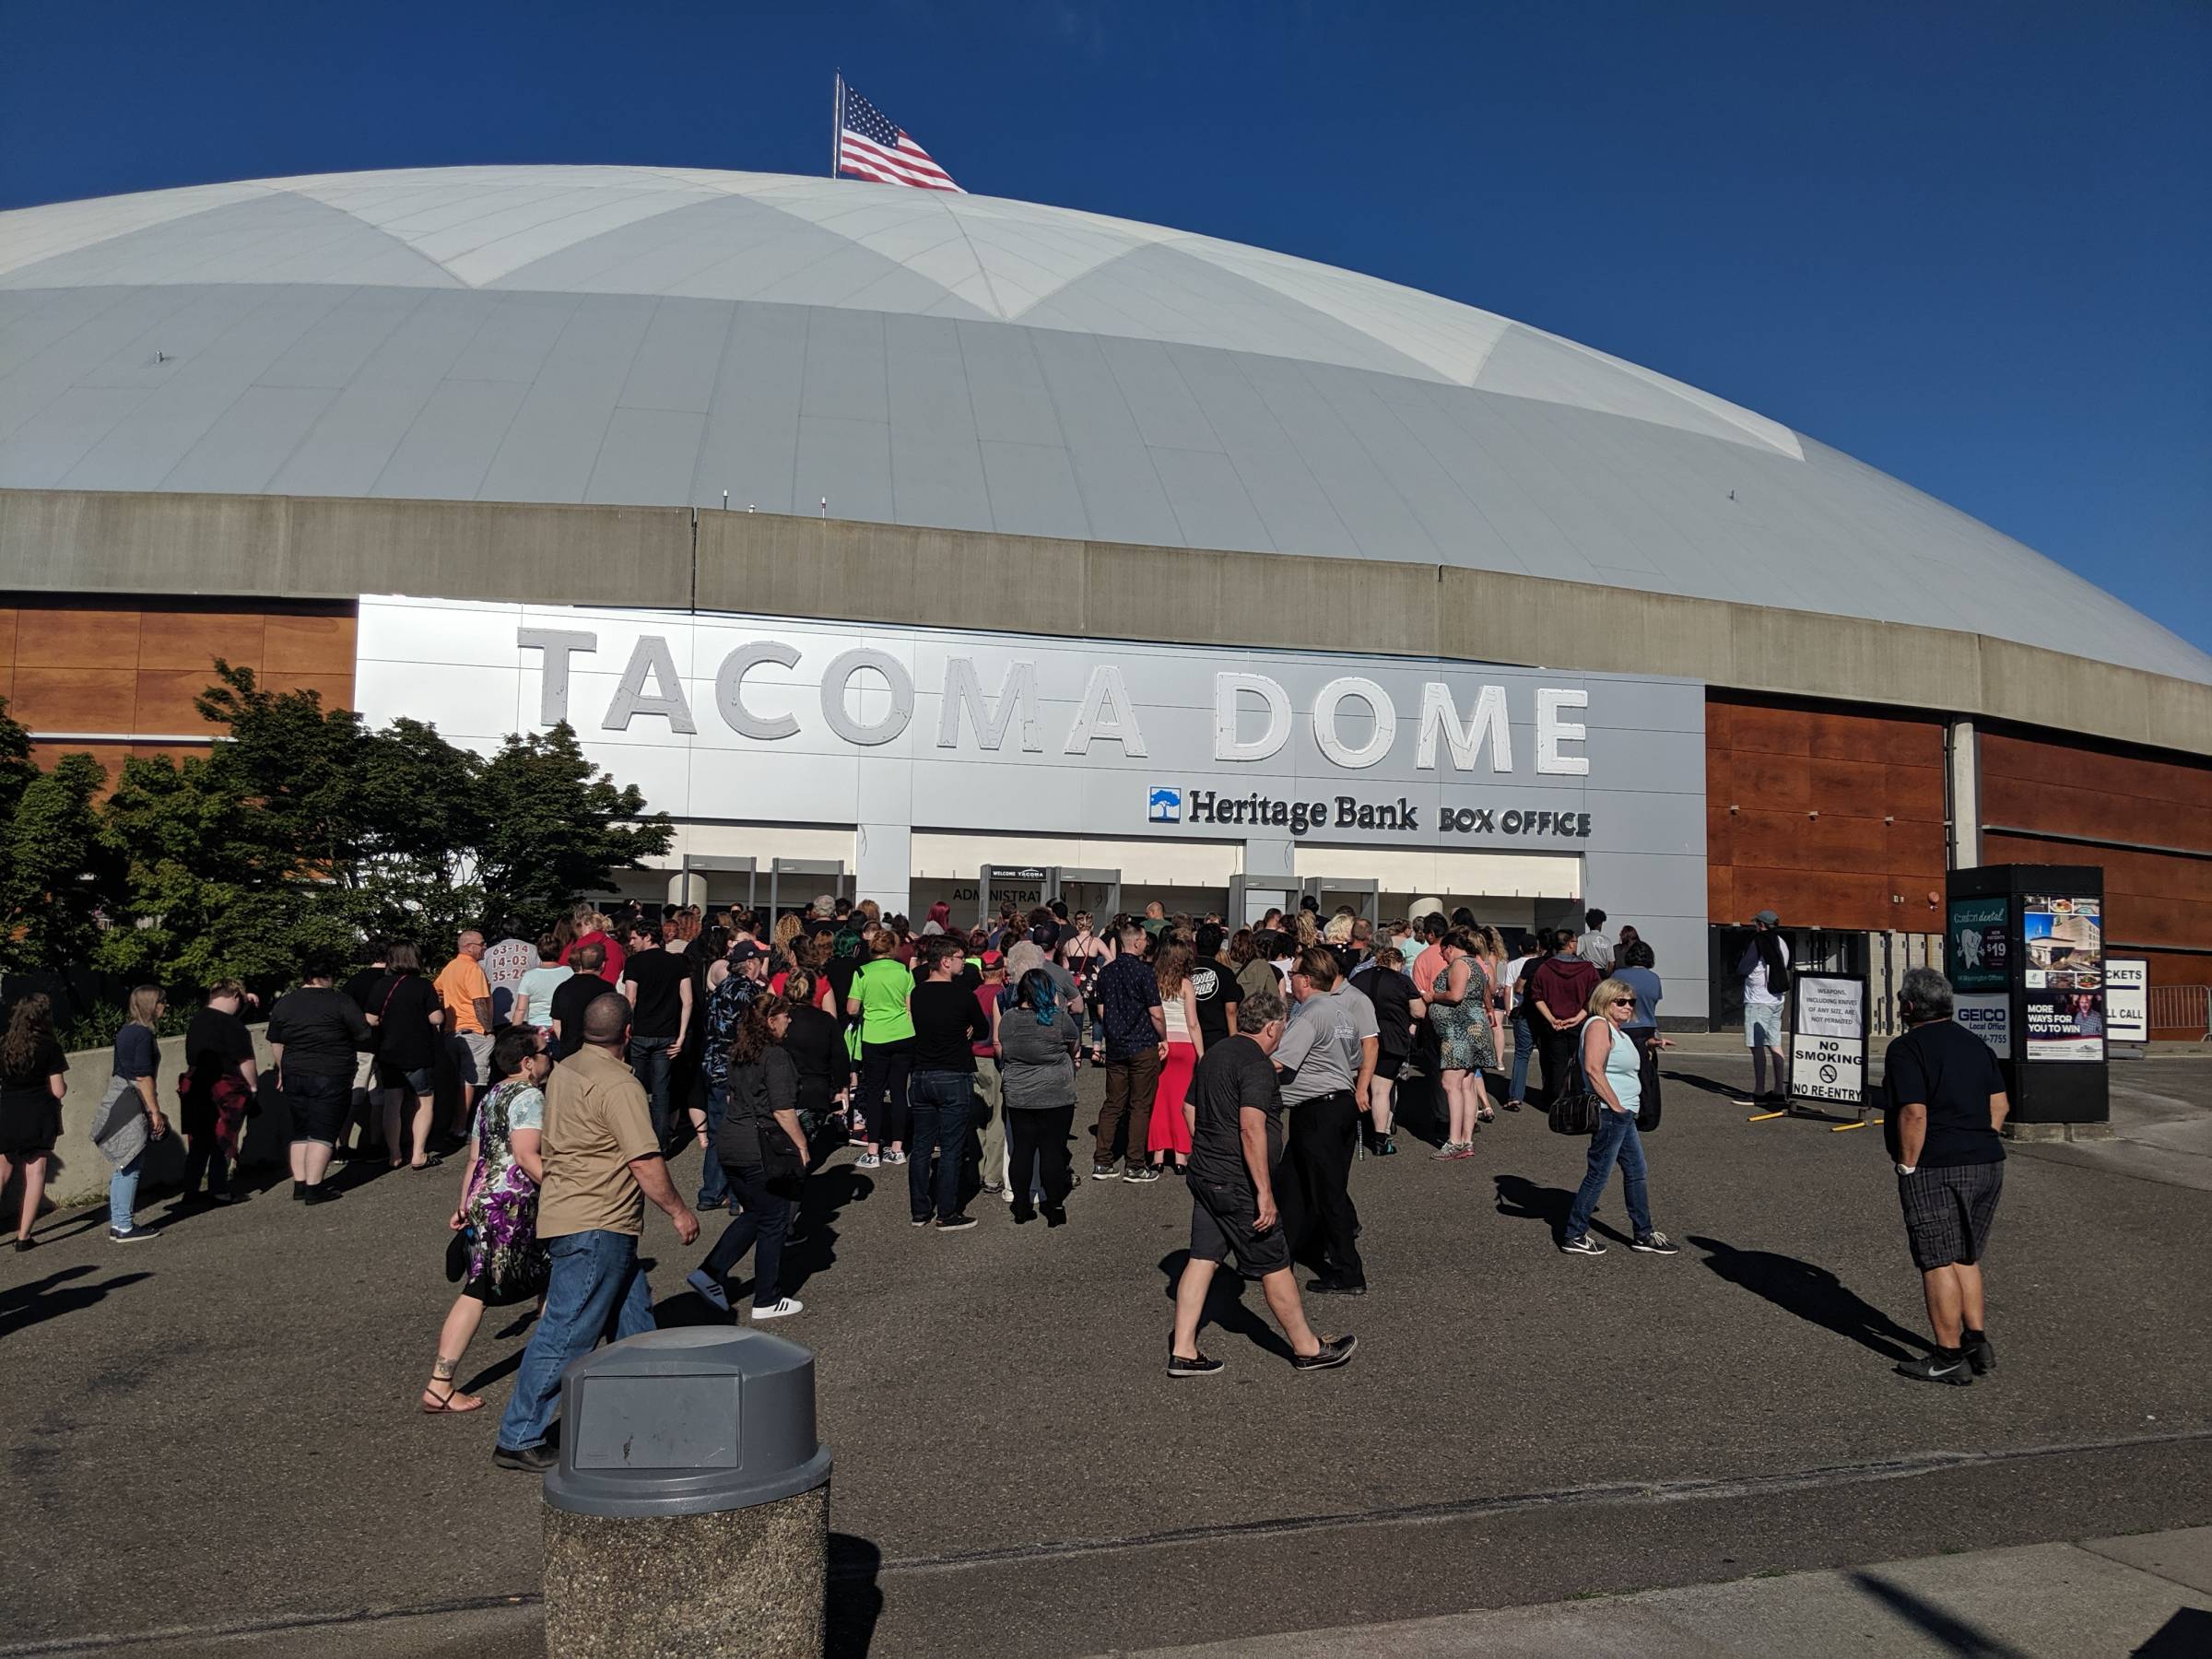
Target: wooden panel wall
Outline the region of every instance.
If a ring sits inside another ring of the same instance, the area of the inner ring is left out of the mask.
[[[198,734],[212,731],[193,708],[193,699],[210,684],[215,657],[253,668],[275,689],[314,688],[331,707],[352,701],[356,618],[352,606],[253,607],[176,599],[98,601],[76,597],[61,604],[35,594],[0,595],[0,690],[11,716],[34,732],[83,732],[188,739],[187,744],[143,742],[40,744],[33,754],[43,764],[64,752],[90,752],[113,772],[131,753],[185,752],[201,746]]]
[[[1984,732],[1980,742],[1983,823],[2212,853],[2212,761],[2120,753],[2049,737]],[[1996,833],[1983,830],[1984,861],[2100,865],[2105,872],[2107,948],[2147,958],[2152,985],[2212,984],[2212,860],[2049,840],[2031,833]]]
[[[1944,726],[1925,717],[1790,705],[1715,688],[1707,692],[1709,905],[1712,921],[1741,923],[1759,908],[1772,908],[1788,925],[1850,930],[1939,931],[1946,865]]]

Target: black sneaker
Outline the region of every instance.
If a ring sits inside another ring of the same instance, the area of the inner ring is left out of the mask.
[[[1368,1291],[1364,1281],[1352,1282],[1332,1277],[1317,1277],[1308,1281],[1305,1288],[1309,1293],[1322,1295],[1364,1296]]]
[[[540,1474],[557,1465],[559,1453],[551,1444],[542,1443],[535,1446],[517,1449],[497,1444],[492,1454],[494,1465],[502,1468]]]
[[[1632,1242],[1631,1249],[1639,1253],[1668,1256],[1679,1254],[1679,1249],[1662,1232],[1655,1231],[1637,1237]]]
[[[1295,1371],[1305,1371],[1336,1368],[1347,1362],[1357,1346],[1357,1337],[1348,1334],[1324,1342],[1317,1353],[1311,1356],[1295,1356],[1292,1362]]]
[[[1371,1155],[1379,1158],[1385,1158],[1398,1155],[1399,1150],[1395,1145],[1394,1138],[1386,1135],[1374,1143],[1371,1150]]]
[[[1194,1358],[1186,1359],[1171,1354],[1166,1372],[1172,1378],[1183,1378],[1211,1376],[1224,1370],[1223,1363],[1201,1354]]]
[[[337,1190],[324,1184],[318,1184],[308,1188],[301,1197],[302,1204],[312,1206],[338,1201],[344,1195]]]
[[[108,1238],[112,1242],[131,1243],[152,1241],[160,1237],[160,1228],[149,1225],[139,1225],[128,1228],[118,1228],[111,1225],[108,1230]]]
[[[1094,1181],[1105,1181],[1113,1179],[1115,1172],[1113,1166],[1111,1162],[1094,1162],[1091,1177]]]
[[[1127,1182],[1140,1184],[1157,1182],[1160,1179],[1160,1171],[1157,1167],[1147,1164],[1133,1164],[1126,1166],[1123,1179]]]
[[[1606,1246],[1585,1234],[1563,1241],[1559,1246],[1561,1253],[1583,1256],[1600,1256],[1606,1253]]]
[[[1972,1373],[1977,1376],[1987,1375],[1996,1370],[1996,1357],[1985,1332],[1964,1341],[1963,1350]]]
[[[1947,1352],[1939,1350],[1924,1357],[1898,1364],[1894,1369],[1897,1374],[1911,1379],[1962,1387],[1971,1385],[1972,1373],[1965,1354],[1957,1350]]]
[[[978,1223],[976,1218],[964,1213],[958,1213],[952,1217],[939,1221],[936,1226],[940,1231],[961,1230],[976,1227]]]

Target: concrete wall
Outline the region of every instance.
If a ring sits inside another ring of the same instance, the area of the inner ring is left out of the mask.
[[[61,1206],[104,1199],[112,1167],[89,1138],[88,1128],[112,1075],[111,1049],[67,1054],[67,1093],[63,1104],[63,1130],[51,1161],[46,1194],[49,1202]],[[181,1035],[161,1040],[159,1086],[163,1112],[171,1122],[171,1133],[151,1146],[141,1177],[141,1210],[154,1196],[182,1182],[185,1144],[177,1125],[176,1081],[184,1067],[184,1039]],[[287,1159],[291,1125],[281,1098],[267,1090],[262,1115],[249,1122],[241,1148],[241,1161],[250,1167],[284,1167]],[[0,1199],[0,1212],[12,1236],[19,1188],[12,1182]],[[252,1026],[258,1065],[265,1069],[271,1064],[263,1025]]]
[[[675,509],[0,489],[0,591],[347,597],[369,593],[720,609],[814,618],[1236,645],[1331,649],[1682,676],[1725,687],[1994,718],[2192,754],[2212,754],[2212,687],[1970,634],[1453,568],[1036,538],[717,511]]]

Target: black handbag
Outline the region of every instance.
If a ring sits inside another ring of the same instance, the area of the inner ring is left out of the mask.
[[[1600,1097],[1586,1088],[1559,1093],[1550,1103],[1548,1114],[1550,1128],[1557,1134],[1587,1136],[1594,1133],[1600,1119],[1599,1114],[1607,1109]]]
[[[450,1283],[459,1283],[467,1276],[473,1258],[475,1233],[474,1228],[465,1228],[451,1232],[445,1254],[445,1274]]]
[[[1641,1095],[1637,1118],[1639,1134],[1650,1134],[1660,1125],[1662,1112],[1661,1088],[1656,1043],[1657,1034],[1654,1030],[1652,1042],[1642,1049],[1640,1059]]]

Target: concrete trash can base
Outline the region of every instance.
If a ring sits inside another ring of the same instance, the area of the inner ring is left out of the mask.
[[[823,1650],[829,1489],[827,1486],[760,1506],[721,1512],[644,1518],[613,1518],[545,1508],[545,1590],[547,1652],[552,1655],[592,1655],[595,1659],[655,1659],[675,1653],[730,1653],[767,1659],[818,1659]]]
[[[547,1653],[559,1658],[730,1652],[763,1659],[818,1659],[823,1644],[830,1454],[817,1438],[813,1354],[794,1344],[751,1329],[706,1326],[652,1331],[579,1359],[563,1373],[561,1456],[545,1480],[545,1596]]]

